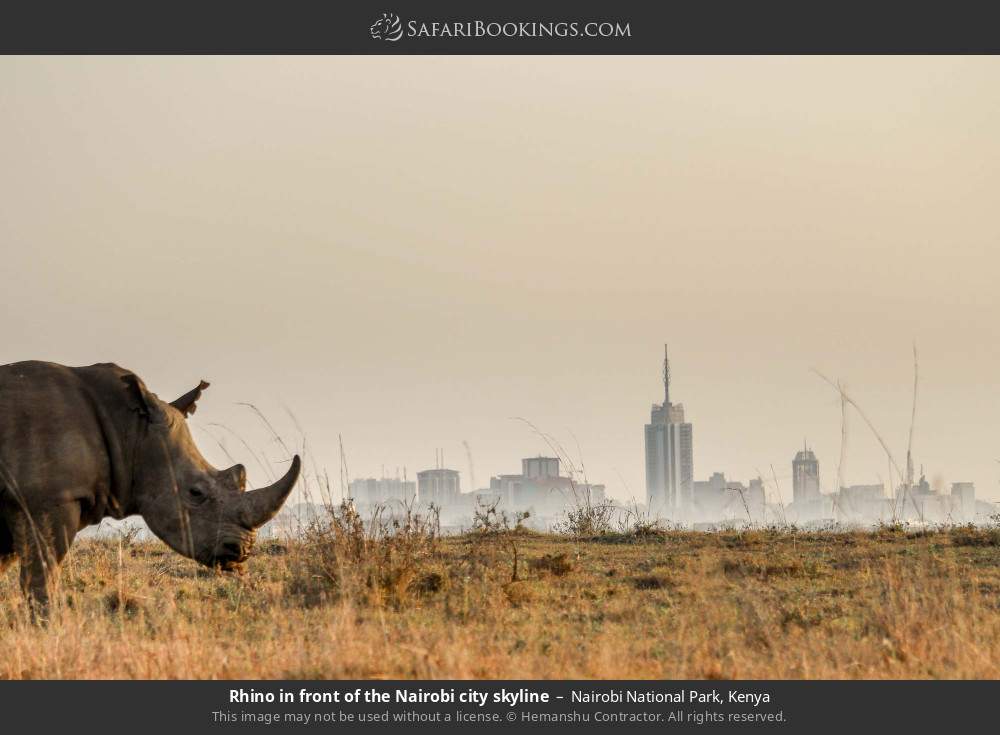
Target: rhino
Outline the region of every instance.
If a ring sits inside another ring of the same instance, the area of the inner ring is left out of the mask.
[[[209,384],[204,382],[170,403],[158,399],[135,373],[110,363],[74,368],[48,362],[30,361],[0,366],[0,571],[19,557],[21,586],[30,601],[45,608],[61,563],[78,531],[107,517],[118,519],[138,514],[153,532],[173,550],[204,565],[228,571],[239,569],[254,545],[256,530],[278,513],[299,477],[301,462],[296,454],[284,476],[269,486],[246,491],[246,469],[239,464],[224,470],[215,469],[203,458],[193,440],[186,421]]]

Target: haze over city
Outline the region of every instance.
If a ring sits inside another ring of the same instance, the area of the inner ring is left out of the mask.
[[[1000,60],[993,58],[531,58],[212,58],[67,59],[3,59],[0,152],[7,174],[0,182],[6,279],[2,363],[41,358],[74,365],[113,361],[134,370],[163,398],[173,399],[205,378],[212,383],[191,423],[205,455],[225,466],[218,439],[258,483],[266,478],[234,433],[275,461],[285,456],[243,402],[252,402],[294,443],[302,429],[316,463],[337,477],[342,435],[351,478],[433,468],[438,447],[471,491],[464,442],[471,448],[478,487],[550,448],[519,416],[554,436],[613,499],[644,499],[643,426],[662,395],[662,343],[670,342],[673,393],[694,428],[694,476],[700,480],[718,470],[739,481],[775,471],[785,501],[791,498],[790,462],[806,440],[819,459],[822,490],[834,490],[841,437],[840,399],[812,370],[843,381],[902,463],[910,424],[913,342],[919,349],[921,378],[913,451],[932,486],[974,481],[980,499],[1000,497],[998,366],[1000,142]],[[849,415],[846,485],[886,480],[886,456],[860,417]]]

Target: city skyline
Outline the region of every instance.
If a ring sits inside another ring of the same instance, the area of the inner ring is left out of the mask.
[[[939,523],[989,522],[998,513],[995,503],[977,499],[974,482],[953,482],[950,489],[930,487],[921,464],[919,478],[914,473],[912,453],[908,450],[905,475],[890,456],[889,480],[875,484],[843,484],[843,450],[836,473],[837,485],[824,492],[820,477],[820,462],[806,439],[791,461],[792,496],[790,502],[781,495],[778,475],[772,465],[769,479],[759,474],[747,483],[727,479],[724,471],[715,471],[706,479],[695,479],[692,460],[692,425],[685,422],[684,405],[672,402],[669,351],[665,343],[662,372],[664,402],[652,404],[650,421],[644,428],[646,496],[644,505],[632,498],[632,508],[606,496],[604,485],[590,485],[555,438],[546,437],[547,444],[561,456],[522,458],[522,474],[490,476],[489,487],[461,491],[460,472],[444,467],[444,450],[436,449],[435,468],[417,472],[417,483],[399,477],[378,479],[362,479],[351,481],[349,497],[363,507],[436,508],[448,526],[466,526],[479,509],[492,507],[505,514],[530,511],[531,525],[542,530],[554,528],[585,498],[585,504],[610,502],[662,521],[697,527],[709,527],[719,523],[784,524],[836,523],[868,525],[901,521]],[[848,405],[861,412],[838,383],[843,396],[844,422]],[[472,459],[467,442],[463,442],[471,467]],[[569,470],[564,475],[559,466],[564,460]],[[915,372],[917,368],[917,353],[914,347]]]
[[[782,497],[778,473],[772,465],[770,478],[759,474],[746,482],[726,478],[725,472],[716,470],[706,479],[695,478],[692,459],[692,425],[685,422],[684,405],[672,402],[669,351],[665,343],[662,372],[664,402],[652,404],[650,422],[644,426],[646,497],[644,505],[632,497],[632,507],[606,495],[604,484],[591,485],[555,438],[546,436],[546,443],[560,455],[523,458],[521,475],[490,475],[489,487],[461,489],[460,472],[445,467],[443,449],[435,450],[435,468],[417,472],[417,482],[407,481],[405,467],[402,477],[386,478],[384,465],[381,479],[368,478],[351,481],[349,497],[364,508],[437,508],[444,523],[452,527],[467,527],[478,509],[493,508],[506,515],[529,511],[530,525],[544,531],[558,526],[573,509],[596,502],[615,504],[626,513],[639,512],[652,519],[697,528],[713,527],[717,524],[871,524],[905,522],[946,523],[991,522],[998,510],[994,502],[978,499],[974,482],[953,482],[949,488],[931,488],[921,463],[919,478],[914,474],[913,455],[908,450],[905,473],[892,462],[885,482],[862,484],[842,483],[846,454],[842,451],[836,473],[837,483],[824,493],[819,460],[806,439],[791,461],[792,498]],[[840,384],[844,422],[848,405],[860,412]],[[467,441],[465,447],[472,476],[472,458]],[[567,473],[561,472],[561,463],[566,462]],[[914,347],[915,372],[917,368],[917,353]]]

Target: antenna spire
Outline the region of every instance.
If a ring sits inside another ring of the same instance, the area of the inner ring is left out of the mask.
[[[668,407],[670,404],[670,376],[668,350],[667,344],[665,342],[664,347],[663,378],[664,382],[665,398],[664,407]]]

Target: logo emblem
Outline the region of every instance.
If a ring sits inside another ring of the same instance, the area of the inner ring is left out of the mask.
[[[398,41],[403,36],[403,30],[401,21],[398,15],[391,13],[383,13],[381,18],[370,27],[370,32],[373,39],[392,42]]]

